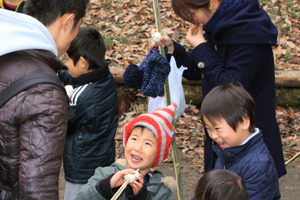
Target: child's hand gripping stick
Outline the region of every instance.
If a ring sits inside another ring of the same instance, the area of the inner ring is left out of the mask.
[[[133,183],[136,179],[137,180],[135,176],[139,174],[139,170],[138,168],[135,172],[135,174],[128,174],[123,176],[123,179],[127,181],[122,184],[122,185],[111,199],[112,200],[117,200],[120,195],[121,195],[123,191],[127,186],[129,183]]]

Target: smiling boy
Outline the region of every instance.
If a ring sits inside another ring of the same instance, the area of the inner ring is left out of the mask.
[[[213,148],[218,157],[216,162],[215,169],[227,169],[236,173],[241,176],[246,186],[248,195],[250,200],[257,199],[280,199],[278,179],[274,161],[262,137],[262,132],[257,128],[255,128],[255,104],[249,93],[241,86],[230,84],[215,87],[205,98],[201,107],[201,115],[202,121],[208,131],[209,137],[217,143]]]
[[[126,199],[133,200],[137,199],[142,200],[169,200],[174,199],[172,193],[166,184],[170,185],[170,182],[174,182],[174,180],[168,180],[160,173],[156,171],[151,171],[151,169],[166,159],[169,153],[169,148],[172,142],[173,131],[171,125],[174,114],[174,111],[177,106],[174,104],[166,108],[160,108],[155,110],[151,113],[141,115],[137,117],[125,126],[123,137],[123,141],[125,149],[125,163],[118,160],[109,167],[99,167],[95,170],[95,174],[91,177],[86,185],[82,186],[79,193],[76,198],[77,200],[88,199],[111,199],[113,196],[124,182],[123,176],[129,174],[134,174],[135,170],[139,169],[140,174],[136,176],[137,181],[135,181],[127,186],[124,193],[118,198],[124,200]]]

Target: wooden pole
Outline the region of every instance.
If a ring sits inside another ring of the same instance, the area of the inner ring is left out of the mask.
[[[285,162],[285,165],[287,165],[298,157],[300,156],[300,152],[299,152],[292,157],[292,158]]]
[[[172,126],[172,127],[174,131],[173,141],[171,146],[172,152],[173,160],[175,171],[176,178],[177,182],[177,186],[178,200],[183,200],[183,194],[182,181],[181,174],[180,163],[177,148],[177,146],[175,134],[175,128],[173,123]],[[162,32],[160,16],[158,0],[153,0],[153,4],[155,19],[157,29],[160,33]],[[165,93],[166,105],[171,105],[170,95],[168,79],[167,79],[165,83]],[[164,48],[160,47],[159,48],[160,54],[164,57],[165,57],[165,53]]]

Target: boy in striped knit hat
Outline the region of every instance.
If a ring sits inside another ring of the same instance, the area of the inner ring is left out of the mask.
[[[123,176],[129,174],[135,174],[135,170],[139,169],[140,174],[135,176],[137,180],[129,184],[119,198],[119,199],[138,200],[145,200],[149,199],[156,200],[169,200],[174,199],[171,191],[176,185],[175,180],[163,176],[160,172],[150,170],[166,159],[169,153],[169,149],[172,142],[173,132],[171,124],[174,116],[174,111],[177,106],[175,103],[165,108],[160,108],[155,110],[151,113],[141,115],[135,118],[125,126],[123,137],[123,141],[125,149],[125,161],[120,159],[108,167],[99,167],[95,170],[95,174],[89,179],[88,183],[82,186],[76,199],[80,200],[85,199],[111,199],[124,182]]]

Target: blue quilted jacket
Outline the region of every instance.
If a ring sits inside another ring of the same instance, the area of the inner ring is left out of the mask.
[[[101,69],[101,68],[80,76],[74,80],[67,71],[61,71],[59,74],[60,79],[66,84],[72,84],[74,88],[74,92],[70,101],[70,106],[74,112],[75,116],[69,119],[68,124],[68,128],[63,160],[65,174],[65,178],[68,182],[81,184],[85,184],[94,173],[95,169],[100,166],[104,167],[109,165],[115,161],[115,145],[114,138],[118,123],[119,116],[117,92],[116,84],[112,75],[109,71],[108,67]]]
[[[256,135],[249,140],[246,144],[234,147],[226,148],[222,150],[219,145],[215,145],[213,149],[218,156],[218,158],[215,165],[215,169],[226,169],[234,172],[241,176],[244,182],[247,189],[248,195],[250,200],[274,200],[280,199],[281,196],[279,191],[279,187],[278,178],[275,166],[274,161],[266,145],[263,140],[261,130]]]

